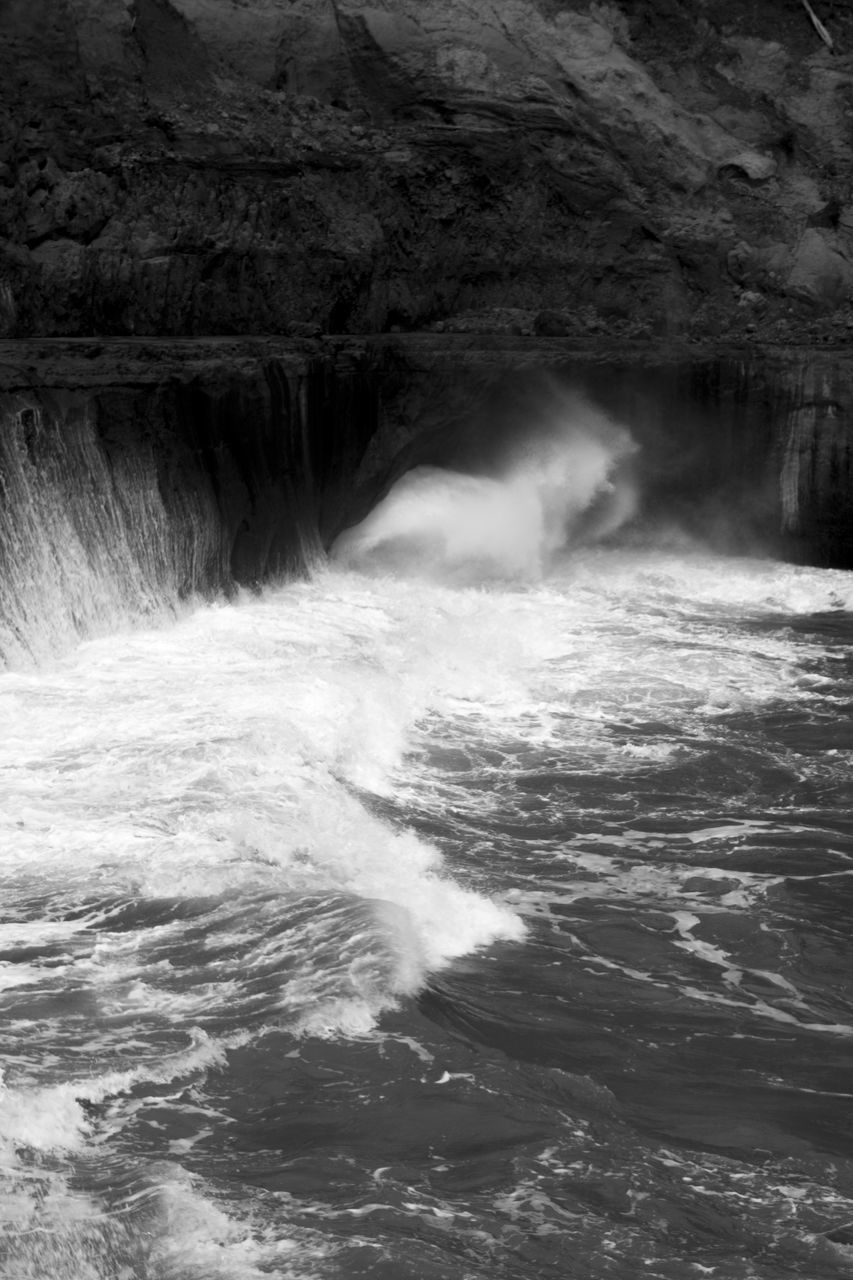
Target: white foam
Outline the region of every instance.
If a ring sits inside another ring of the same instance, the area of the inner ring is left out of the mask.
[[[378,582],[333,570],[308,583],[199,610],[170,629],[91,642],[47,672],[0,679],[0,766],[4,781],[0,866],[5,889],[0,926],[10,1062],[0,1102],[0,1140],[16,1222],[25,1231],[71,1223],[55,1249],[22,1255],[61,1280],[112,1280],[109,1257],[89,1247],[105,1208],[55,1183],[39,1211],[19,1150],[46,1164],[89,1154],[127,1121],[146,1082],[185,1082],[220,1064],[232,1041],[212,1034],[217,1021],[257,1038],[268,1028],[322,1036],[369,1036],[383,1010],[419,987],[428,972],[475,948],[523,936],[522,914],[553,915],[565,929],[565,902],[585,897],[670,911],[676,928],[662,937],[669,963],[650,972],[589,951],[585,961],[759,1018],[846,1036],[851,1028],[817,1018],[785,976],[743,966],[697,924],[720,910],[747,910],[773,879],[734,872],[737,890],[719,896],[694,878],[718,874],[694,865],[769,825],[702,818],[681,835],[628,829],[572,842],[574,800],[567,801],[566,840],[554,849],[554,881],[534,877],[511,894],[485,843],[477,852],[476,882],[452,873],[436,845],[405,827],[404,802],[413,797],[423,812],[485,815],[501,800],[484,770],[475,788],[430,768],[430,747],[523,761],[530,746],[554,748],[581,773],[667,769],[671,753],[702,752],[715,735],[722,710],[815,698],[815,686],[792,634],[731,627],[732,613],[772,614],[783,603],[811,611],[839,598],[835,576],[763,564],[585,549],[542,582],[457,589],[421,579]],[[310,1273],[311,1256],[284,1231],[240,1221],[207,1188],[167,1169],[151,1189],[151,1273],[247,1278]],[[579,470],[574,517],[564,504],[556,524],[525,468],[487,495],[476,485],[475,510],[497,520],[508,494],[531,530],[500,542],[497,561],[536,575],[565,533],[584,532],[583,515],[612,484],[609,455],[592,452]],[[463,522],[450,544],[455,565],[480,563],[479,532]],[[471,488],[440,477],[421,513],[450,508]],[[170,1150],[183,1155],[195,1139],[180,1136]],[[188,1047],[185,1027],[195,1023],[202,1031]],[[682,865],[671,861],[678,842],[687,854]],[[668,859],[645,857],[666,846]]]
[[[157,1231],[152,1243],[150,1258],[152,1272],[159,1275],[189,1275],[207,1280],[258,1280],[273,1275],[283,1280],[311,1280],[320,1274],[321,1264],[334,1252],[330,1242],[318,1233],[304,1230],[286,1234],[286,1197],[278,1195],[276,1219],[268,1224],[249,1222],[232,1214],[227,1204],[216,1200],[200,1179],[191,1177],[178,1166],[164,1164],[157,1199]]]
[[[370,941],[348,967],[341,962],[349,930],[365,927],[342,914],[332,926],[342,930],[334,946],[310,912],[300,934],[279,939],[274,957],[256,946],[254,906],[235,920],[208,916],[209,939],[245,958],[240,973],[205,972],[196,959],[189,983],[169,962],[185,923],[145,925],[115,933],[94,908],[45,930],[41,910],[24,908],[8,939],[18,945],[62,946],[68,971],[60,972],[54,955],[3,968],[4,985],[56,991],[66,982],[82,983],[103,1018],[151,1011],[176,1025],[225,1013],[250,997],[243,984],[273,966],[269,992],[250,999],[265,1017],[277,1007],[302,1022],[308,1011],[324,1025],[361,1026],[402,994],[417,989],[428,969],[498,938],[519,938],[524,929],[515,911],[447,877],[436,847],[374,814],[355,789],[388,794],[417,719],[464,696],[517,700],[518,639],[507,634],[500,610],[483,631],[479,596],[436,590],[427,603],[405,586],[389,594],[348,578],[330,575],[319,581],[199,611],[169,630],[89,642],[48,673],[7,675],[0,683],[0,713],[9,727],[0,744],[8,801],[0,868],[24,901],[36,893],[50,901],[54,916],[106,893],[131,905],[153,899],[272,903],[281,918],[308,896],[368,904]],[[294,972],[288,945],[311,962],[304,976]]]
[[[198,1280],[256,1280],[273,1275],[280,1280],[315,1280],[326,1271],[335,1247],[319,1232],[290,1224],[288,1196],[277,1195],[273,1214],[239,1212],[200,1178],[190,1175],[173,1161],[162,1161],[138,1178],[139,1189],[107,1205],[96,1194],[71,1189],[64,1174],[40,1171],[28,1184],[26,1169],[3,1178],[4,1276],[20,1280],[115,1280],[142,1274]]]
[[[718,611],[721,624],[730,620],[732,610],[738,617],[768,614],[801,614],[853,611],[853,588],[848,571],[812,568],[763,558],[737,557],[723,558],[696,546],[676,551],[654,546],[638,550],[627,547],[617,551],[589,548],[563,566],[562,580],[570,579],[577,587],[593,587],[605,595],[659,603],[679,619],[698,607]]]
[[[82,1148],[91,1132],[91,1119],[86,1104],[97,1103],[111,1096],[126,1092],[139,1082],[164,1083],[206,1070],[224,1061],[224,1047],[211,1041],[203,1031],[195,1030],[189,1048],[174,1055],[126,1069],[44,1085],[18,1083],[12,1088],[0,1077],[0,1144],[5,1147],[19,1146],[42,1152],[70,1151]]]

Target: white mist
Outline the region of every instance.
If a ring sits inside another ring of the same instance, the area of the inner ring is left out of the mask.
[[[628,431],[577,396],[563,393],[545,421],[535,419],[496,475],[474,475],[436,466],[418,466],[401,477],[363,522],[342,534],[332,549],[331,558],[343,566],[370,572],[416,574],[443,581],[475,581],[479,579],[535,580],[541,577],[556,553],[568,546],[597,540],[615,531],[636,513],[637,497],[628,466],[636,447]]]

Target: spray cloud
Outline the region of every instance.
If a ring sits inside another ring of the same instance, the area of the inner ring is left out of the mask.
[[[333,561],[366,572],[424,576],[445,581],[473,581],[485,579],[524,580],[541,578],[553,557],[564,548],[608,536],[635,513],[637,502],[629,461],[637,449],[628,431],[577,395],[552,386],[545,401],[532,408],[531,420],[519,423],[512,439],[500,441],[500,459],[491,461],[491,474],[473,474],[438,465],[418,466],[405,473],[361,523],[341,534],[331,551]]]

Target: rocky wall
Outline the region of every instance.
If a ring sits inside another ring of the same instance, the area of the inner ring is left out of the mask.
[[[779,381],[785,392],[785,414],[780,424],[778,453],[781,509],[781,526],[790,547],[805,561],[853,570],[853,368],[850,360],[823,359],[814,359],[779,370]]]
[[[853,325],[853,234],[850,113],[853,102],[853,11],[832,0],[817,5],[835,44],[825,47],[799,0],[644,0],[629,5],[595,0],[412,0],[244,0],[7,0],[0,8],[0,335],[359,333],[422,329],[549,335],[801,342],[846,340]]]

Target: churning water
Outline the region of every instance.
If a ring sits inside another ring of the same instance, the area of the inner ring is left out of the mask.
[[[611,530],[632,508],[625,439],[611,435],[605,452],[584,449],[583,479],[566,501],[562,452],[482,480],[423,470],[406,480],[310,581],[190,611],[171,625],[92,640],[44,667],[0,676],[0,907],[2,1275],[17,1280],[244,1280],[265,1276],[459,1280],[841,1277],[853,1270],[853,819],[851,809],[853,584],[846,574],[646,545],[556,547],[591,509],[596,530]]]

